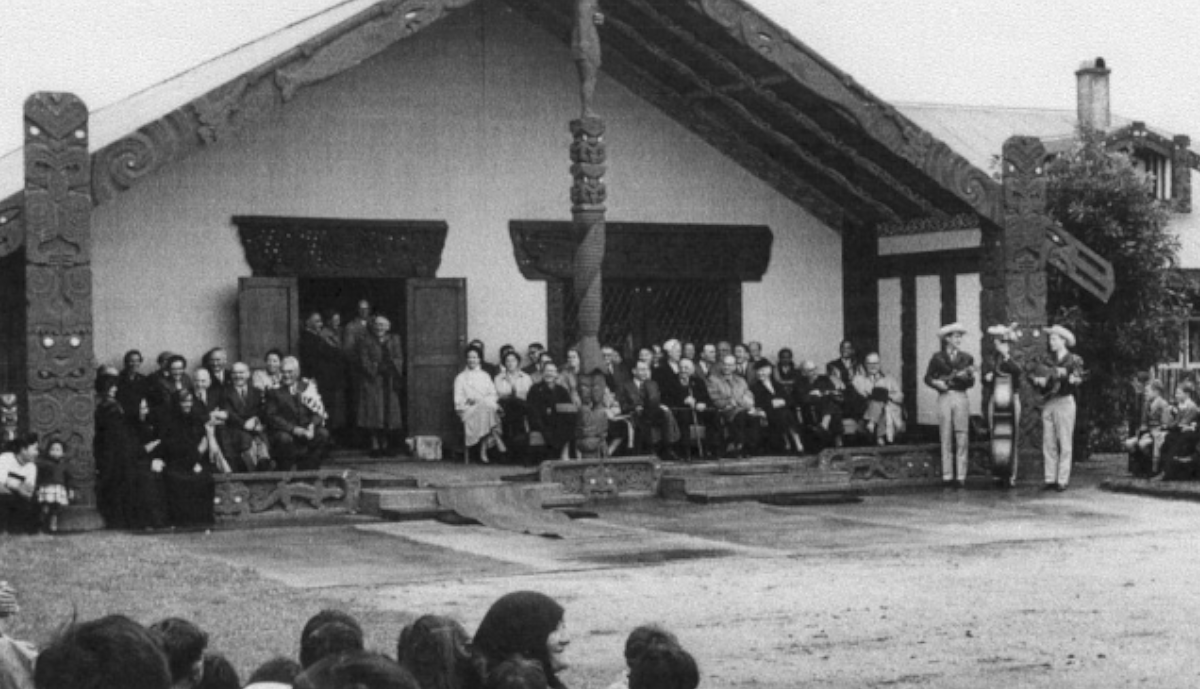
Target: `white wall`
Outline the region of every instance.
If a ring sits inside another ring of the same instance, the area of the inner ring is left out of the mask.
[[[467,277],[470,335],[483,338],[493,352],[500,343],[546,340],[545,283],[526,281],[516,268],[507,224],[512,219],[569,220],[568,120],[578,113],[576,75],[568,47],[496,3],[460,13],[324,84],[302,91],[276,116],[155,175],[94,213],[96,346],[101,362],[116,361],[124,350],[136,345],[149,355],[166,348],[195,356],[217,343],[237,350],[236,278],[251,274],[230,217],[245,214],[445,220],[450,228],[439,277]],[[790,344],[799,356],[831,357],[842,334],[840,236],[624,88],[603,77],[597,91],[598,111],[608,120],[610,219],[623,221],[756,224],[770,225],[775,238],[771,265],[762,283],[744,286],[744,333],[771,351]]]

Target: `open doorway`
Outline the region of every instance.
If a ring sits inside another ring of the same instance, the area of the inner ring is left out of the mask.
[[[331,311],[340,314],[343,328],[356,317],[358,303],[365,299],[371,306],[372,312],[387,317],[391,324],[391,332],[399,335],[402,342],[407,342],[406,283],[405,279],[385,278],[299,278],[297,282],[299,310],[302,324],[313,311],[318,311],[326,322]],[[367,442],[364,433],[359,431],[356,421],[357,400],[355,390],[356,359],[353,352],[347,351],[344,396],[344,421],[339,428],[333,429],[339,443],[347,447],[362,448]],[[404,418],[404,428],[409,428],[409,411],[403,403],[401,407]],[[400,400],[407,399],[406,391],[400,390]],[[393,438],[392,443],[402,442],[403,438]]]

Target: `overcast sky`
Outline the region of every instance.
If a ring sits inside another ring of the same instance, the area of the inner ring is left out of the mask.
[[[1200,141],[1200,5],[1191,0],[751,0],[759,8],[873,92],[887,100],[990,105],[1074,108],[1074,71],[1083,59],[1104,56],[1112,70],[1112,111]],[[94,111],[237,46],[336,4],[338,0],[205,0],[4,0],[0,20],[0,155],[21,145],[20,114],[25,96],[36,90],[70,90],[81,96]]]

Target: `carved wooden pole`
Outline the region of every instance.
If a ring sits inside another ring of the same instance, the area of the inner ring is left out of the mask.
[[[1014,347],[1014,358],[1023,365],[1043,353],[1046,347],[1044,333],[1047,322],[1047,269],[1050,244],[1047,240],[1047,230],[1054,224],[1047,213],[1047,179],[1045,173],[1046,150],[1038,138],[1031,137],[1011,137],[1003,145],[1003,202],[1004,226],[1001,241],[992,250],[1000,252],[997,260],[990,262],[1002,272],[1003,293],[993,311],[998,323],[1018,323],[1020,338]],[[1018,443],[1019,481],[1040,482],[1043,477],[1041,394],[1032,387],[1029,376],[1024,376],[1020,392],[1022,408]]]
[[[598,9],[598,0],[577,0],[572,42],[573,55],[580,75],[581,117],[569,123],[573,141],[570,148],[571,170],[574,180],[571,190],[573,224],[579,241],[575,252],[573,290],[578,309],[579,350],[584,371],[590,371],[602,364],[599,339],[602,305],[602,269],[606,239],[605,213],[606,187],[602,180],[606,171],[605,128],[603,121],[591,110],[597,74],[602,60],[597,26],[604,20]]]
[[[72,461],[68,472],[77,500],[60,515],[59,528],[64,531],[103,528],[103,522],[95,508],[93,441],[94,433],[94,371],[90,215],[92,210],[90,157],[88,146],[88,111],[81,99],[66,93],[36,93],[26,101],[24,110],[25,156],[27,347],[29,429],[46,438],[57,438],[66,442]]]

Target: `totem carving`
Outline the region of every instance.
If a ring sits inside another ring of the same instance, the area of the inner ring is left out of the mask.
[[[571,195],[574,229],[580,240],[575,250],[573,283],[574,295],[578,306],[579,350],[584,370],[591,370],[602,364],[599,337],[601,320],[602,270],[606,240],[605,216],[606,188],[603,180],[606,170],[605,126],[603,120],[595,115],[592,107],[597,73],[601,64],[601,51],[598,27],[603,21],[598,0],[576,0],[572,43],[573,55],[580,75],[581,116],[569,124],[573,140],[570,149],[572,184]]]
[[[1002,296],[994,301],[996,308],[985,315],[991,323],[1017,323],[1019,338],[1013,349],[1014,358],[1020,363],[1030,362],[1045,351],[1044,329],[1047,324],[1047,269],[1052,244],[1046,237],[1055,226],[1046,211],[1047,183],[1044,166],[1046,157],[1045,146],[1035,137],[1012,137],[1003,146],[1003,197],[1004,231],[998,246],[1002,259],[992,264],[1002,272]],[[1042,467],[1041,441],[1041,397],[1026,376],[1021,386],[1022,413],[1020,423],[1019,471],[1023,477],[1041,477]]]
[[[88,150],[88,110],[81,100],[69,93],[36,93],[26,101],[24,114],[25,136],[25,205],[27,381],[29,431],[66,441],[73,458],[69,472],[78,499],[59,521],[61,530],[81,530],[103,526],[95,510],[93,441],[94,373],[90,216],[91,207],[91,163]]]

